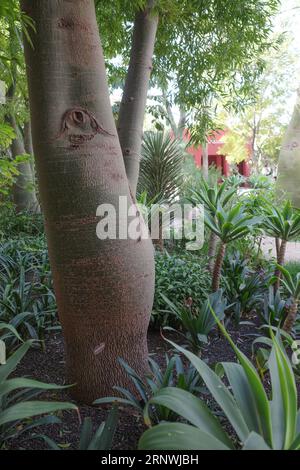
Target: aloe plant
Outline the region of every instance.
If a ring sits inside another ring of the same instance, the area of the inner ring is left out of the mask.
[[[272,397],[270,401],[262,381],[250,360],[237,348],[220,322],[219,327],[230,343],[240,363],[225,362],[219,365],[225,373],[229,386],[222,381],[219,375],[210,368],[207,364],[194,354],[172,343],[195,367],[215,400],[238,436],[239,443],[235,442],[227,433],[218,419],[211,411],[204,401],[188,392],[174,388],[166,388],[161,390],[151,399],[144,412],[145,420],[149,425],[150,418],[148,410],[151,405],[158,405],[167,407],[175,412],[189,423],[162,423],[147,430],[142,436],[139,442],[139,449],[170,450],[174,449],[195,450],[233,450],[241,447],[247,450],[293,450],[300,449],[300,432],[298,426],[300,412],[297,408],[297,391],[292,366],[278,337],[272,335],[273,345],[271,354],[268,363],[272,388]]]

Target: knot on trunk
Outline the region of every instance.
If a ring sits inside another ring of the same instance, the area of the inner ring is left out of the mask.
[[[62,121],[61,131],[59,137],[66,135],[69,141],[77,146],[85,142],[93,139],[96,134],[103,134],[112,136],[114,135],[103,129],[94,116],[86,109],[80,107],[76,107],[69,110],[65,112],[63,116]]]

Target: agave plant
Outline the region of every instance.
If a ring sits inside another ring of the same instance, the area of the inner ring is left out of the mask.
[[[192,302],[187,301],[185,305],[176,305],[172,302],[163,294],[161,295],[170,310],[179,322],[180,326],[183,328],[183,332],[176,330],[178,334],[183,336],[187,344],[192,351],[200,355],[204,344],[208,342],[208,336],[212,329],[216,324],[215,319],[211,313],[211,308],[213,308],[219,320],[223,321],[225,315],[225,311],[227,307],[227,301],[223,299],[222,295],[223,293],[221,289],[209,296],[207,300],[203,302],[200,308],[194,307]],[[164,327],[165,330],[174,330],[172,327]]]
[[[236,193],[236,187],[234,186],[230,188],[228,184],[228,180],[225,180],[220,186],[216,183],[213,187],[209,186],[207,182],[202,177],[200,185],[200,189],[196,190],[192,190],[189,199],[194,205],[203,204],[205,209],[205,210],[209,212],[212,217],[214,217],[218,207],[220,205],[224,208],[230,201]],[[209,241],[208,254],[208,268],[211,274],[213,273],[213,268],[216,251],[218,237],[212,230]]]
[[[262,223],[262,227],[267,234],[281,241],[277,255],[277,265],[283,265],[285,260],[286,247],[288,241],[294,239],[300,235],[300,211],[292,207],[290,201],[287,201],[282,209],[270,204],[265,210],[265,214]],[[279,287],[281,275],[281,271],[277,268],[275,274],[277,280],[275,285],[276,289]]]
[[[0,368],[0,448],[9,440],[16,437],[27,431],[42,425],[60,422],[56,417],[48,415],[54,413],[60,410],[77,410],[77,408],[73,403],[52,401],[31,400],[45,390],[60,390],[67,387],[53,384],[48,384],[35,380],[27,378],[9,378],[10,374],[12,373],[24,356],[34,341],[27,341],[20,346],[7,360]],[[30,419],[37,416],[46,414],[47,416],[31,422]]]
[[[193,364],[228,421],[237,434],[239,442],[235,442],[227,433],[220,422],[208,407],[204,401],[190,393],[176,388],[166,388],[159,391],[149,402],[144,411],[145,422],[151,421],[148,411],[151,405],[165,406],[179,415],[190,424],[178,422],[174,423],[164,422],[147,430],[142,436],[139,442],[139,449],[172,450],[233,450],[241,447],[246,450],[295,450],[300,449],[300,434],[297,422],[300,412],[297,408],[297,392],[295,380],[291,364],[281,343],[279,337],[272,336],[273,345],[269,360],[269,366],[272,389],[272,400],[269,399],[263,383],[251,361],[237,348],[223,326],[219,323],[220,327],[230,343],[240,363],[229,362],[220,364],[228,382],[229,387],[222,381],[219,375],[215,372],[203,361],[192,353],[174,344],[177,349]]]
[[[283,276],[281,282],[285,289],[291,297],[291,305],[289,306],[287,315],[283,325],[283,330],[287,332],[287,333],[291,333],[296,320],[300,298],[300,272],[296,274],[295,280],[291,275],[288,270],[277,264],[277,268]]]
[[[212,281],[212,288],[213,292],[217,291],[220,286],[220,279],[221,271],[226,250],[226,245],[231,242],[247,235],[260,219],[249,214],[244,211],[241,204],[237,204],[227,211],[219,204],[214,216],[207,212],[206,212],[204,221],[206,226],[214,233],[217,235],[220,240],[220,244],[214,267]]]

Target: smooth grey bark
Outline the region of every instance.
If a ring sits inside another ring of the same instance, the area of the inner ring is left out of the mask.
[[[154,293],[154,266],[153,247],[150,239],[100,239],[95,235],[99,219],[95,213],[99,204],[112,204],[119,218],[119,197],[124,196],[130,206],[134,201],[131,197],[120,145],[110,103],[103,53],[100,41],[93,0],[22,0],[22,9],[35,21],[36,33],[32,37],[34,49],[26,41],[25,52],[29,90],[33,144],[48,244],[55,291],[65,341],[68,382],[77,384],[70,391],[79,400],[90,403],[97,398],[114,393],[112,387],[117,385],[130,388],[130,380],[117,360],[121,357],[143,377],[148,368],[147,331]]]
[[[31,156],[30,165],[32,176],[33,185],[36,202],[35,205],[35,211],[36,213],[40,213],[41,211],[39,203],[37,199],[35,187],[36,187],[35,182],[35,172],[34,157],[32,139],[31,122],[29,119],[24,125],[23,131],[24,139],[24,144],[25,152]]]
[[[300,88],[297,89],[297,98],[291,119],[282,142],[279,158],[278,168],[277,189],[281,197],[284,196],[290,199],[296,208],[300,208],[300,187],[299,183],[300,179]]]
[[[179,138],[181,138],[183,137],[183,133],[185,129],[187,117],[186,109],[185,109],[182,104],[180,107],[180,115],[178,125],[178,134]]]
[[[30,162],[26,161],[26,162],[19,163],[18,168],[19,173],[12,188],[12,195],[15,206],[16,212],[28,211],[31,212],[36,212],[39,206],[36,195],[34,180]],[[27,153],[24,144],[23,138],[18,125],[17,124],[15,117],[11,112],[8,112],[5,117],[5,121],[13,128],[16,136],[13,140],[10,147],[11,155],[14,159],[18,156],[21,156]],[[16,89],[16,71],[13,66],[12,74],[13,78],[12,83],[7,92],[6,97],[8,103],[13,101]]]
[[[126,78],[120,109],[117,127],[128,179],[132,194],[135,195],[139,172],[139,166],[143,133],[143,127],[150,77],[152,69],[152,60],[158,23],[158,16],[152,11],[156,0],[148,0],[146,8],[136,14],[134,25],[133,35],[129,66]]]
[[[209,168],[208,159],[208,145],[207,141],[203,144],[202,145],[202,171],[203,177],[207,182],[208,178],[208,172]]]
[[[18,163],[18,169],[19,173],[12,188],[13,200],[17,212],[26,211],[33,212],[37,212],[39,207],[36,195],[34,181],[31,166],[29,161]],[[14,117],[9,115],[8,120],[15,132],[16,136],[11,144],[11,154],[13,158],[27,154],[26,152],[21,134]]]

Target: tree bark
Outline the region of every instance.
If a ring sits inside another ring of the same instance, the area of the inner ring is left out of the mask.
[[[297,315],[299,301],[296,300],[295,299],[289,309],[288,314],[286,318],[283,326],[283,330],[290,334],[295,323]]]
[[[286,240],[282,240],[281,243],[279,253],[277,259],[277,264],[281,265],[282,266],[284,265],[285,257],[287,242]],[[276,269],[274,274],[277,279],[276,278],[275,286],[275,290],[276,290],[280,287],[281,271],[278,269]]]
[[[214,265],[216,252],[217,247],[218,237],[214,232],[211,232],[210,235],[208,249],[208,269],[211,274],[213,274]]]
[[[36,194],[36,192],[35,187],[36,189],[35,180],[35,173],[34,156],[32,140],[31,122],[29,119],[24,125],[23,134],[24,132],[24,144],[25,152],[30,155],[31,155],[30,168],[31,168],[32,180],[34,189],[35,203],[35,211],[36,213],[40,213],[41,211],[39,203]]]
[[[12,191],[16,212],[27,211],[32,212],[36,212],[39,206],[36,195],[34,180],[30,163],[29,161],[18,163],[18,169],[19,173],[13,186]],[[16,136],[11,144],[11,153],[13,158],[26,154],[26,149],[25,151],[23,140],[16,122],[14,116],[10,115],[8,120],[15,132]]]
[[[203,177],[207,182],[208,178],[208,171],[209,167],[208,160],[208,144],[206,141],[205,144],[202,145],[202,171]]]
[[[299,190],[300,170],[300,88],[299,88],[296,102],[291,120],[289,124],[284,138],[282,144],[279,157],[278,172],[277,185],[277,189],[290,199],[295,207],[300,208],[300,194]]]
[[[126,171],[132,193],[135,195],[139,172],[139,165],[142,142],[143,130],[143,126],[147,97],[152,66],[152,60],[158,22],[158,16],[152,11],[156,0],[148,0],[147,6],[144,10],[137,13],[135,19],[130,60],[122,99],[121,103],[117,128],[125,164]]]
[[[224,244],[221,240],[220,244],[219,249],[214,268],[212,280],[212,291],[215,292],[219,289],[220,285],[220,281],[221,271],[225,254],[226,248],[226,244]]]
[[[279,256],[281,243],[279,238],[277,236],[275,239],[276,256],[276,257],[278,261],[278,258]]]
[[[96,235],[96,210],[100,203],[111,204],[119,217],[119,196],[126,196],[129,205],[133,202],[130,192],[120,145],[111,108],[103,55],[96,19],[93,0],[21,0],[22,8],[35,22],[36,32],[33,36],[34,49],[26,41],[25,50],[29,88],[33,144],[54,284],[59,314],[65,339],[67,376],[70,383],[77,383],[70,391],[78,400],[90,403],[97,398],[111,394],[113,385],[130,386],[130,381],[117,360],[121,357],[142,376],[148,370],[147,331],[154,293],[154,270],[153,247],[150,239],[113,239],[99,240]]]

